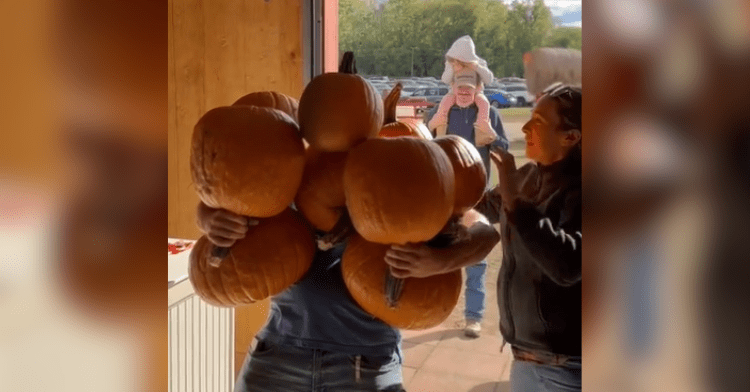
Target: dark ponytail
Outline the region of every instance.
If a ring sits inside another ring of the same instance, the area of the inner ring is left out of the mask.
[[[542,94],[542,97],[548,97],[557,103],[558,113],[561,120],[561,130],[566,131],[576,129],[582,132],[582,97],[581,88],[556,83],[547,88]]]

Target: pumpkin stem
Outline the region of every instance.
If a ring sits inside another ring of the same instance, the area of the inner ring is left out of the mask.
[[[340,218],[331,230],[325,235],[318,240],[318,248],[324,251],[332,248],[338,245],[355,232],[351,219],[346,209],[342,208],[343,210]]]
[[[353,53],[354,52],[348,51],[344,53],[341,63],[339,67],[339,73],[352,74],[357,74],[356,63]]]
[[[213,267],[219,267],[220,263],[227,257],[231,248],[225,247],[221,247],[215,246],[212,250],[211,257],[208,261],[209,265]]]
[[[384,100],[384,106],[385,118],[384,125],[385,125],[397,122],[396,115],[396,108],[400,98],[402,89],[403,88],[402,84],[398,82]]]
[[[396,308],[400,299],[403,289],[404,279],[398,278],[393,277],[389,267],[386,272],[385,285],[385,292],[386,302],[388,306],[392,309]]]

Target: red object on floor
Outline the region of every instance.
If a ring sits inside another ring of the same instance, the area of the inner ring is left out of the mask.
[[[168,242],[168,254],[176,255],[192,248],[195,242],[193,241],[177,241],[175,242]]]

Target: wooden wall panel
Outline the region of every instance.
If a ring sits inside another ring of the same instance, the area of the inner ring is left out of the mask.
[[[179,217],[179,176],[177,175],[179,168],[178,140],[177,129],[175,104],[176,90],[175,78],[173,12],[173,1],[168,1],[168,155],[168,213],[169,221],[168,232],[174,233],[173,218]]]
[[[246,85],[247,91],[272,90],[287,94],[296,98],[300,98],[303,88],[302,29],[302,0],[272,0],[268,2],[260,1],[247,3],[248,13],[246,56],[247,66]]]
[[[253,91],[274,90],[299,99],[304,88],[302,48],[302,0],[169,0],[169,70],[169,214],[168,237],[196,239],[201,235],[195,226],[195,208],[199,200],[192,186],[189,162],[191,138],[194,125],[205,112],[215,107],[229,105],[241,96]],[[235,373],[239,369],[256,333],[266,321],[270,301],[266,300],[253,305],[237,308],[235,315]]]
[[[172,24],[174,41],[174,50],[175,94],[174,98],[176,125],[175,131],[176,145],[169,148],[175,148],[176,170],[168,175],[177,177],[176,189],[170,189],[170,204],[175,203],[177,206],[175,210],[176,216],[169,216],[169,237],[196,239],[199,233],[194,223],[194,213],[198,198],[192,187],[189,165],[190,145],[193,127],[197,121],[205,112],[205,38],[202,0],[180,0],[173,2]]]
[[[300,98],[303,88],[302,27],[302,0],[169,0],[170,9],[169,64],[170,91],[169,114],[170,118],[169,131],[170,152],[169,173],[169,214],[168,237],[196,239],[200,234],[195,225],[194,213],[198,198],[192,186],[189,165],[190,144],[193,126],[206,111],[218,106],[229,105],[241,96],[253,91],[272,90]]]
[[[204,13],[205,23],[205,98],[206,110],[220,106],[231,105],[236,99],[245,94],[246,61],[244,57],[247,19],[245,13],[245,8],[246,1],[234,0],[226,1],[206,1]],[[262,1],[252,1],[249,3],[262,3]]]

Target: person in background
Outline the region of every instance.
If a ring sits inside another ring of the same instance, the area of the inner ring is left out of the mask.
[[[435,107],[428,115],[428,128],[438,136],[449,134],[460,136],[475,145],[484,163],[488,180],[490,172],[490,145],[509,148],[497,108],[491,107],[482,93],[483,85],[493,82],[493,74],[487,67],[485,61],[476,55],[474,43],[468,35],[458,39],[446,53],[446,67],[442,80],[451,86],[450,92],[444,97],[439,106]],[[481,322],[484,316],[486,292],[485,285],[487,262],[484,261],[466,268],[465,313],[466,324],[464,330],[465,336],[478,337],[481,331]]]
[[[359,307],[348,292],[343,279],[340,260],[346,246],[344,243],[326,251],[317,250],[309,272],[298,282],[283,292],[273,297],[268,322],[257,335],[257,347],[246,358],[235,385],[234,392],[269,391],[289,392],[298,391],[403,391],[401,337],[398,330],[371,316]],[[388,252],[385,260],[404,268],[391,270],[394,277],[403,277],[418,255],[420,264],[434,272],[450,267],[456,269],[466,264],[473,264],[483,260],[499,240],[499,235],[486,219],[473,210],[464,216],[466,234],[462,240],[447,248],[433,249],[425,245],[395,246]],[[198,226],[216,246],[229,247],[237,240],[252,234],[252,226],[257,223],[256,219],[237,215],[225,210],[211,208],[200,202],[197,213]]]
[[[499,182],[483,199],[476,208],[494,222],[500,222],[503,247],[503,260],[497,283],[500,326],[504,346],[509,342],[515,359],[510,376],[511,392],[549,391],[581,391],[581,239],[581,89],[556,84],[543,93],[532,112],[532,117],[522,128],[526,138],[526,156],[533,161],[516,170],[513,155],[503,149],[493,149],[492,158],[498,168]]]

